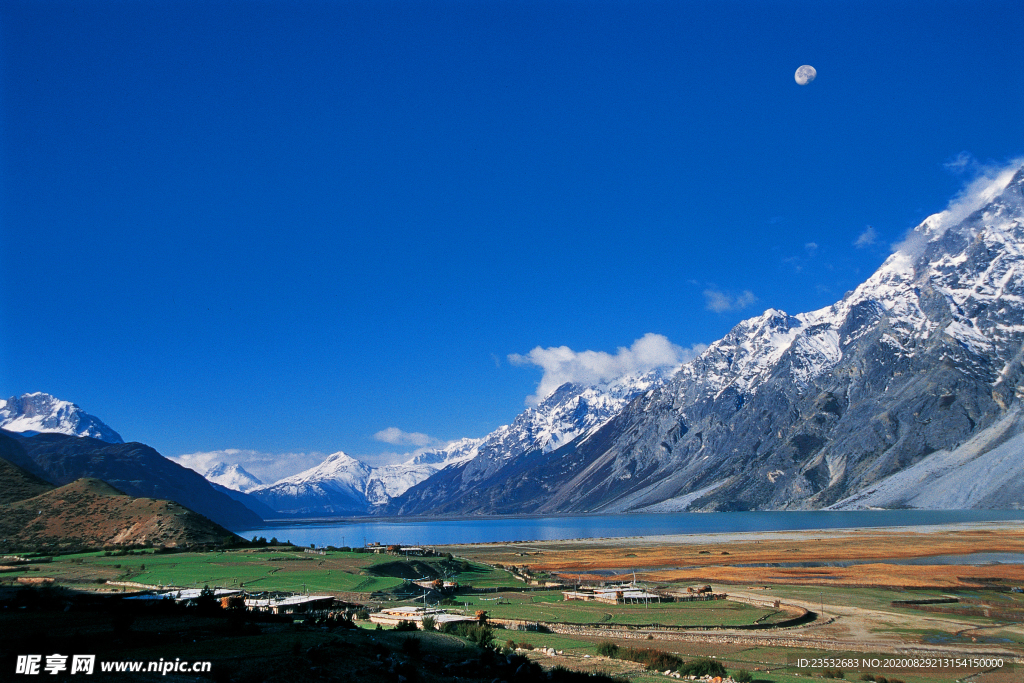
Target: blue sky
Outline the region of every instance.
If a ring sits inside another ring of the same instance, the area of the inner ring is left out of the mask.
[[[233,448],[276,454],[347,452],[379,461],[424,437],[374,439],[388,427],[440,440],[482,435],[514,418],[541,381],[544,368],[508,358],[552,347],[613,353],[652,333],[682,348],[716,340],[740,320],[772,307],[794,313],[829,305],[873,271],[908,228],[944,206],[979,167],[1024,153],[1024,7],[1015,2],[500,2],[87,2],[0,2],[0,394],[44,391],[75,402],[122,433],[170,455]],[[817,67],[817,80],[799,87],[792,76],[801,63]]]

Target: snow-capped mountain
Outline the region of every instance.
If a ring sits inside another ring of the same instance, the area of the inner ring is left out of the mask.
[[[503,448],[488,456],[486,443],[475,460],[414,487],[391,506],[406,512],[606,512],[632,510],[808,509],[834,505],[1021,506],[1024,489],[1024,420],[1019,416],[1024,390],[1024,168],[1014,168],[973,189],[945,211],[927,218],[869,279],[831,307],[793,316],[774,309],[742,322],[663,384],[651,386],[598,428],[550,451]]]
[[[26,433],[60,433],[75,436],[91,437],[108,443],[119,444],[124,443],[120,435],[96,417],[87,413],[74,403],[58,399],[46,393],[36,392],[4,400],[0,398],[0,428],[13,432]]]
[[[267,486],[254,488],[248,493],[273,509],[288,514],[309,515],[364,514],[368,504],[364,491],[365,483],[372,470],[363,463],[339,451],[329,456],[316,466]]]
[[[523,412],[509,425],[500,427],[483,439],[476,448],[476,456],[444,469],[421,486],[414,487],[386,508],[387,513],[406,514],[439,509],[456,513],[460,509],[462,496],[511,464],[518,464],[527,454],[547,454],[585,435],[593,433],[619,412],[636,396],[664,383],[677,368],[661,367],[645,373],[630,375],[589,387],[568,382],[557,388],[538,405]]]
[[[247,491],[272,509],[294,515],[318,515],[363,514],[370,512],[446,467],[474,458],[481,439],[463,439],[441,448],[422,451],[404,463],[373,468],[341,452],[331,455],[319,465],[270,485],[256,487]]]
[[[483,439],[463,438],[440,448],[421,451],[407,462],[374,468],[365,485],[365,494],[370,505],[377,509],[404,493],[411,487],[424,481],[443,469],[469,461],[476,457]]]
[[[454,476],[468,487],[523,454],[536,451],[546,453],[598,428],[621,410],[635,396],[665,382],[676,368],[664,367],[589,387],[568,383],[558,388],[538,405],[523,412],[509,425],[503,426],[481,439],[461,439],[440,448],[419,451],[407,463],[371,468],[342,453],[334,454],[318,466],[269,486],[259,487],[249,492],[271,507],[283,513],[309,515],[354,514],[358,512],[380,512],[400,514],[408,511],[405,506],[396,509],[389,503],[423,482],[446,480]],[[439,496],[450,498],[447,487]]]
[[[247,471],[240,464],[226,464],[222,462],[218,462],[207,470],[201,473],[208,481],[218,484],[226,488],[244,493],[258,487],[263,486],[263,482]]]

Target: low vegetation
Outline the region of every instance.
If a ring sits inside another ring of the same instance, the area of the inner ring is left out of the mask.
[[[732,601],[674,602],[610,605],[596,602],[564,601],[561,591],[539,591],[523,593],[502,593],[495,596],[458,596],[458,603],[468,609],[479,607],[487,609],[489,616],[493,618],[559,623],[608,625],[615,624],[634,626],[656,625],[673,627],[692,626],[734,626],[778,622],[791,616],[783,612]]]

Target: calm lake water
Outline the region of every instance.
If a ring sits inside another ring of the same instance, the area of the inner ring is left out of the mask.
[[[242,537],[264,536],[303,545],[361,546],[370,541],[385,544],[424,545],[646,536],[677,534],[699,534],[931,525],[997,521],[1024,521],[1024,510],[884,510],[880,511],[841,511],[626,514],[574,516],[477,518],[456,520],[409,520],[369,518],[360,520],[269,523],[263,527],[238,532]]]

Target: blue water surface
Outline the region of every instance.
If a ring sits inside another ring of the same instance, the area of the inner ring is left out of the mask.
[[[411,520],[371,518],[340,520],[269,523],[263,527],[237,532],[244,537],[263,536],[302,545],[360,546],[369,543],[413,545],[435,545],[543,540],[585,539],[683,534],[699,534],[934,525],[975,522],[1008,521],[1024,522],[1024,510],[871,510],[863,511],[726,512],[714,513],[647,513],[536,517],[500,517],[457,519],[417,519]]]

